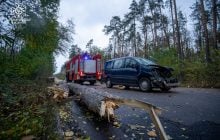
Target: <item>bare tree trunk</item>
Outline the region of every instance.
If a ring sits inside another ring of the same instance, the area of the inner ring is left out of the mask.
[[[137,54],[137,48],[136,35],[136,27],[135,18],[134,20],[134,55],[136,58]]]
[[[202,50],[202,30],[201,32],[202,29],[201,28],[202,24],[201,26],[201,21],[199,21],[199,26],[200,30],[199,28],[198,39],[198,45],[200,53]]]
[[[151,30],[153,37],[153,49],[157,48],[156,47],[156,43],[154,31],[152,23],[151,25]]]
[[[145,58],[148,57],[148,53],[147,44],[147,27],[145,27],[144,40],[144,54]]]
[[[165,24],[163,20],[161,17],[161,22],[163,31],[166,39],[166,44],[169,48],[170,47],[170,43],[168,33],[167,35]],[[162,16],[162,10],[160,6],[160,14],[162,18]]]
[[[214,49],[217,49],[217,36],[215,35],[217,35],[216,31],[217,33],[217,8],[216,1],[218,0],[212,0],[212,10],[213,24],[213,35]]]
[[[176,1],[177,0],[173,0],[174,7],[175,19],[176,30],[177,42],[177,50],[179,59],[181,62],[182,58],[181,46],[180,39],[180,35],[179,26],[177,14]]]
[[[114,52],[113,56],[115,59],[116,55],[116,43],[117,45],[116,37],[113,38],[115,38],[114,41]]]
[[[206,61],[208,63],[211,61],[210,56],[209,41],[208,31],[207,24],[207,16],[205,12],[204,4],[203,0],[200,0],[200,11],[202,19],[201,18],[202,22],[203,29],[203,33],[205,40],[205,47]]]
[[[156,24],[155,15],[152,8],[150,6],[150,11],[153,18],[153,27],[154,41],[154,48],[157,48],[158,38],[157,37],[157,33]],[[152,1],[148,0],[149,5],[152,3],[150,2]]]
[[[12,58],[13,63],[14,62],[15,52],[15,47],[14,49],[15,45],[16,35],[15,33],[15,38],[13,39],[13,43],[9,46],[11,46],[10,55]]]
[[[125,46],[124,42],[125,43],[124,35],[125,37],[124,33],[125,31],[125,27],[123,27],[122,42],[122,56],[124,56],[124,44]]]
[[[180,32],[178,20],[177,14],[176,1],[177,0],[173,0],[174,8],[175,22],[176,27],[175,30],[177,42],[177,47],[178,61],[179,65],[178,63],[179,67],[178,65],[179,69],[179,78],[181,82],[183,76],[182,74],[184,73],[182,73],[183,65],[182,61],[183,59],[182,55],[182,51],[180,39]]]
[[[174,23],[173,12],[173,7],[172,0],[170,0],[170,4],[171,14],[172,23],[173,37],[173,41],[174,45],[173,43],[174,49],[176,44],[175,33]]]
[[[121,57],[121,53],[120,40],[119,34],[117,34],[117,51],[118,49],[117,53],[118,51],[118,56]]]

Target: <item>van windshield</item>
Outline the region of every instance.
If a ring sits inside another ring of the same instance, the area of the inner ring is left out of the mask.
[[[147,59],[141,58],[135,58],[135,61],[136,59],[139,63],[147,65],[156,65],[156,63],[154,63],[154,62]]]

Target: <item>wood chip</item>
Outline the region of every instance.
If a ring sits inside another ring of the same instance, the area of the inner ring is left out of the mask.
[[[145,126],[137,125],[129,125],[129,127],[133,130],[143,128],[141,129],[145,129]]]

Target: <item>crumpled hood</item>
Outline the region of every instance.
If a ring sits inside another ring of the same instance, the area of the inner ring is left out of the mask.
[[[148,69],[155,70],[160,76],[169,78],[170,77],[172,76],[172,73],[170,72],[174,71],[173,68],[165,67],[166,66],[155,65],[157,64],[153,65],[152,64],[150,65],[144,65],[143,67]]]

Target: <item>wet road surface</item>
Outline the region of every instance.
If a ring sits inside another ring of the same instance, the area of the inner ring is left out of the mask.
[[[103,85],[98,84],[94,86],[88,86],[98,89],[96,90],[106,91],[113,95],[116,95],[125,98],[135,99],[151,103],[164,109],[165,109],[160,117],[163,126],[167,134],[170,138],[175,139],[196,139],[201,140],[218,139],[220,136],[220,90],[218,89],[185,88],[179,88],[171,89],[171,91],[166,93],[157,90],[147,93],[141,92],[138,88],[133,88],[126,90],[121,87],[116,86],[112,88],[107,88]],[[150,131],[155,130],[155,128],[147,113],[141,109],[132,108],[127,106],[122,106],[118,109],[115,112],[117,118],[116,121],[119,124],[108,123],[100,118],[75,101],[73,101],[68,103],[69,110],[73,121],[68,123],[68,127],[65,129],[73,129],[73,131],[79,131],[79,133],[86,135],[95,140],[114,139],[148,139],[160,139],[157,137],[149,137],[146,133]]]

